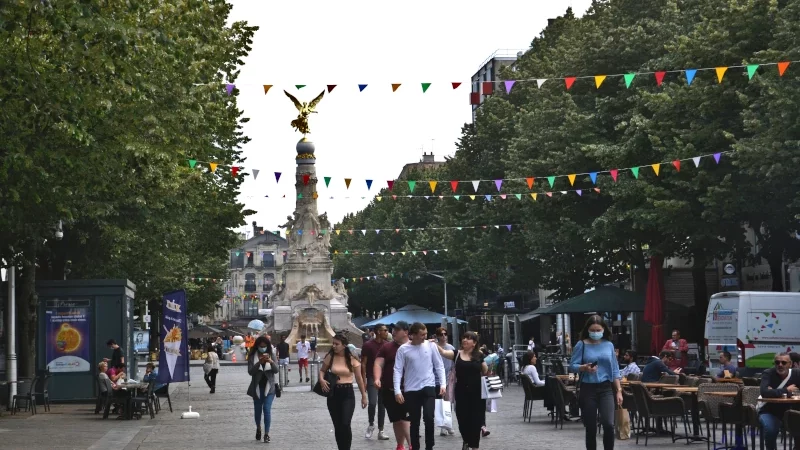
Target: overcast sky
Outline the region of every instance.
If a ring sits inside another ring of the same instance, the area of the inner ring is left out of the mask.
[[[546,25],[548,18],[558,17],[571,5],[579,16],[590,6],[591,0],[509,0],[497,3],[469,0],[407,0],[403,2],[306,0],[235,0],[231,20],[245,20],[258,27],[251,52],[236,83],[239,90],[238,104],[250,121],[243,130],[253,140],[244,147],[245,171],[260,170],[257,180],[249,176],[242,187],[241,201],[258,213],[247,218],[249,231],[252,220],[272,231],[294,210],[295,143],[302,137],[289,126],[297,111],[283,92],[284,88],[304,102],[310,100],[331,84],[338,85],[330,94],[326,93],[310,122],[311,138],[316,144],[319,212],[327,212],[332,223],[338,223],[345,214],[363,209],[386,182],[397,177],[405,163],[420,161],[423,152],[433,152],[437,160],[453,155],[462,125],[472,120],[469,102],[470,78],[490,55],[498,49],[525,50]],[[332,176],[330,188],[324,188],[323,176]],[[421,91],[422,82],[432,83],[426,94]],[[391,83],[403,83],[393,94]],[[352,178],[350,189],[346,189],[344,178]],[[263,84],[275,85],[264,95]],[[276,184],[274,172],[284,173]],[[368,191],[365,179],[375,180]],[[451,82],[464,83],[454,91]],[[369,85],[360,93],[358,84]],[[297,91],[295,84],[308,85]]]

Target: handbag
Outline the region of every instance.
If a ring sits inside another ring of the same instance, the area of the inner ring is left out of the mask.
[[[324,371],[324,380],[329,384],[329,389],[327,392],[323,391],[322,386],[320,380],[316,382],[312,390],[317,394],[324,397],[329,397],[332,392],[334,387],[337,382],[339,377],[336,375],[329,368]],[[323,365],[324,368],[324,362]]]
[[[615,411],[615,430],[616,438],[620,440],[626,440],[630,439],[631,435],[631,429],[630,416],[627,410],[623,408],[619,407]]]
[[[787,383],[791,378],[792,374],[792,369],[789,369],[789,372],[786,378],[780,383],[776,389],[781,389],[785,387]],[[757,411],[760,411],[761,409],[765,404],[764,402],[758,401],[756,407]],[[759,395],[758,399],[761,400],[763,396]]]

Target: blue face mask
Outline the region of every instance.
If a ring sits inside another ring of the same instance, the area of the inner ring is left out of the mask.
[[[591,340],[597,341],[602,339],[604,334],[604,332],[589,332],[589,336]]]
[[[259,349],[258,349],[260,353],[266,353],[267,351],[267,347],[259,347]]]

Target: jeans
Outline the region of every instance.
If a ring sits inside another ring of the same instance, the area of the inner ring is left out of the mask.
[[[585,441],[587,450],[596,450],[597,446],[596,440],[597,430],[598,411],[600,422],[603,428],[603,446],[604,450],[613,450],[615,441],[614,419],[615,415],[615,397],[612,384],[607,382],[605,383],[582,383],[580,387],[579,400],[581,408],[581,418],[585,428]]]
[[[209,387],[209,388],[213,389],[215,388],[215,384],[216,378],[218,371],[218,369],[211,369],[208,374],[204,374],[204,378]]]
[[[780,418],[768,413],[763,413],[759,415],[759,420],[762,430],[764,443],[767,450],[777,450],[777,439],[782,423],[782,418]]]
[[[263,412],[264,422],[264,433],[269,433],[271,422],[271,408],[276,394],[269,394],[265,395],[265,388],[260,386],[259,389],[260,398],[253,398],[255,417],[255,422],[258,428],[260,427],[262,414]]]
[[[368,407],[369,426],[374,426],[374,421],[377,404],[378,420],[378,429],[383,431],[384,427],[385,409],[381,395],[379,395],[378,388],[376,387],[372,378],[367,378]]]
[[[335,438],[338,450],[350,450],[352,441],[352,437],[351,422],[355,407],[355,398],[352,384],[338,384],[332,387],[333,390],[327,398],[327,406],[334,428]]]
[[[427,450],[432,450],[434,446],[434,420],[435,400],[437,393],[435,387],[424,387],[422,390],[405,392],[403,394],[408,411],[411,423],[410,428],[412,449],[416,450],[420,449],[420,420],[424,421],[425,429],[425,444]]]

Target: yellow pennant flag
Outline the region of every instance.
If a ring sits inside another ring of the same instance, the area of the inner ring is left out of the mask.
[[[651,166],[656,176],[658,176],[660,171],[660,163],[655,163],[657,164],[652,164]]]
[[[318,194],[317,192],[313,192],[312,197],[314,199],[318,199]]]
[[[382,197],[381,196],[377,196],[376,199],[377,201],[381,201],[382,199]]]
[[[437,184],[437,181],[429,181],[429,183],[431,190],[432,194],[434,192]]]
[[[570,174],[569,173],[568,178],[570,182],[571,186],[574,185],[574,182],[576,178],[576,174]]]
[[[264,93],[265,94],[267,94],[271,87],[273,87],[273,85],[263,85]]]
[[[606,75],[598,75],[594,77],[596,85],[596,88],[598,88],[598,90],[606,78]]]
[[[218,163],[209,163],[210,169],[212,173],[215,172],[216,169],[218,165]]]
[[[339,235],[340,235],[340,231],[342,230],[335,230],[336,234]]]
[[[469,196],[471,200],[475,200],[475,195],[469,195]]]
[[[335,249],[334,254],[338,254],[339,253],[337,249],[336,251]]]
[[[729,67],[716,67],[715,70],[717,75],[718,81],[718,83],[721,83],[726,72],[728,68]]]
[[[537,199],[538,194],[536,193],[532,193],[530,194],[534,201],[538,200]]]

